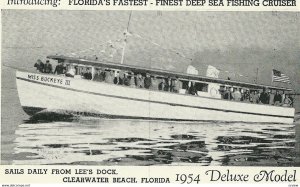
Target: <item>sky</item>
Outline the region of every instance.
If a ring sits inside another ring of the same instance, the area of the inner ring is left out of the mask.
[[[192,65],[196,67],[201,75],[205,75],[206,70],[208,65],[212,65],[220,70],[220,79],[229,77],[234,80],[253,82],[257,79],[258,83],[272,85],[292,87],[300,94],[300,12],[183,12],[164,11],[160,12],[154,11],[133,11],[129,22],[130,11],[82,11],[58,10],[54,11],[46,10],[2,10],[2,64],[27,69],[33,69],[33,65],[38,58],[45,60],[46,55],[57,54],[83,56],[90,56],[94,55],[118,63],[121,59],[121,49],[124,30],[128,29],[129,33],[126,46],[124,63],[142,66],[185,72],[188,65]],[[272,69],[277,69],[291,78],[291,85],[272,83],[271,78]],[[115,49],[109,47],[110,41]]]

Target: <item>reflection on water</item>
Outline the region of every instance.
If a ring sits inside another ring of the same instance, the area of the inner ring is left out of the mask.
[[[184,165],[237,165],[292,166],[295,156],[295,126],[284,124],[258,124],[236,123],[215,123],[211,122],[189,123],[164,122],[158,121],[118,120],[83,117],[74,121],[62,122],[40,123],[27,123],[20,125],[16,131],[17,137],[14,143],[15,144],[13,164],[71,164],[94,165]]]

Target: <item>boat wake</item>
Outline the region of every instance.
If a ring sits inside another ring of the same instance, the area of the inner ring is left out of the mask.
[[[197,123],[197,124],[201,123],[202,124],[210,123],[219,124],[234,124],[236,123],[241,124],[245,123],[250,124],[260,124],[262,123],[250,122],[246,122],[238,121],[234,122],[222,121],[208,120],[186,121],[179,120],[173,119],[161,119],[143,118],[133,117],[119,116],[115,116],[104,114],[99,114],[87,112],[66,111],[64,110],[51,110],[45,109],[35,114],[25,121],[25,123],[39,123],[62,122],[66,122],[79,121],[83,120],[85,121],[90,120],[94,121],[106,119],[104,120],[120,120],[125,121],[129,120],[130,121],[134,120],[137,121],[150,121],[155,122],[155,121],[168,123],[169,122],[176,123],[193,124]],[[296,113],[295,116],[295,123],[300,122],[300,113]],[[271,124],[267,122],[266,122],[266,124]],[[275,123],[270,123],[273,124]]]
[[[29,119],[24,122],[27,123],[47,123],[58,121],[62,121],[69,122],[73,121],[78,117],[74,115],[74,114],[59,110],[53,110],[51,111],[47,110],[43,110],[39,112],[30,117]]]

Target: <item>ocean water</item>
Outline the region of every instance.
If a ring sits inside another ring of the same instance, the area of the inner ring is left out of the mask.
[[[13,157],[19,157],[11,162],[14,164],[56,164],[111,165],[202,165],[248,165],[291,166],[295,158],[295,129],[293,125],[282,125],[230,123],[180,123],[156,121],[120,120],[102,119],[82,117],[71,122],[31,123],[24,123],[19,125],[15,132],[16,136],[14,143]]]
[[[93,117],[79,116],[62,120],[54,120],[33,121],[23,112],[19,103],[14,81],[14,70],[5,67],[1,74],[7,78],[2,83],[2,125],[1,148],[2,164],[49,164],[94,165],[190,165],[213,166],[220,165],[237,166],[293,166],[298,165],[299,136],[295,136],[299,130],[300,115],[297,114],[295,124],[289,124],[231,123],[227,122],[179,122],[115,119],[97,118]],[[46,113],[45,117],[52,115]]]

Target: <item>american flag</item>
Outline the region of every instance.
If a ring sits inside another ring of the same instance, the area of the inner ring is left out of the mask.
[[[288,76],[284,74],[277,70],[273,69],[272,74],[272,81],[275,82],[279,82],[290,83],[290,80]]]

